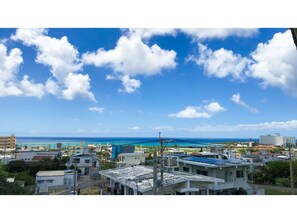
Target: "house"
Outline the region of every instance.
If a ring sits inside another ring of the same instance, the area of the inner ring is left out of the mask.
[[[101,185],[100,189],[102,194],[123,195],[154,195],[154,172],[152,167],[139,165],[141,166],[134,166],[104,170],[99,172],[101,176]],[[207,176],[199,175],[188,174],[183,172],[175,172],[171,173],[163,173],[163,182],[161,187],[160,177],[160,173],[156,174],[158,179],[156,184],[157,188],[156,193],[158,194],[173,195],[204,195],[209,194],[209,187],[217,185],[220,183],[224,183],[224,180]]]
[[[66,163],[67,168],[77,168],[81,174],[88,175],[90,172],[92,167],[96,167],[97,166],[97,162],[95,154],[77,154],[79,155],[75,155],[71,156],[67,164]]]
[[[118,155],[118,162],[116,164],[119,166],[124,166],[139,165],[145,162],[145,154],[143,153],[122,153]]]
[[[65,189],[74,186],[74,182],[77,182],[77,179],[74,179],[75,174],[72,172],[60,170],[56,170],[54,171],[38,171],[36,174],[36,193],[46,193],[51,189]]]
[[[42,158],[47,158],[52,159],[56,158],[60,159],[62,156],[62,152],[60,151],[18,151],[16,154],[16,159],[18,160],[22,160],[26,162],[37,161],[44,159]]]
[[[219,159],[190,156],[189,157],[178,159],[177,161],[179,165],[179,170],[193,175],[197,174],[207,176],[224,180],[224,182],[216,185],[212,185],[208,186],[210,194],[253,194],[254,192],[253,188],[248,184],[248,172],[252,169],[254,164],[238,159],[229,159],[225,160]]]

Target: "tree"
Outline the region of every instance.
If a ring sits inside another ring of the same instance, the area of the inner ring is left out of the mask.
[[[23,160],[16,160],[14,161],[10,161],[6,166],[8,172],[14,173],[18,172],[22,172],[26,170],[25,163]]]

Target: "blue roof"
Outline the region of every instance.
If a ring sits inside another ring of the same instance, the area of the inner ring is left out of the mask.
[[[182,160],[190,161],[194,162],[198,162],[203,163],[215,165],[223,165],[232,164],[233,162],[233,164],[236,162],[229,160],[224,160],[211,158],[207,158],[191,156],[189,157],[183,158]]]

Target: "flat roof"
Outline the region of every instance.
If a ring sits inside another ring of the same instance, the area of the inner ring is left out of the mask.
[[[153,168],[146,166],[134,166],[132,167],[128,167],[112,169],[105,170],[98,172],[102,175],[118,182],[131,188],[136,189],[142,193],[153,189]],[[216,178],[200,175],[196,175],[180,172],[175,172],[169,173],[163,172],[163,178],[164,180],[163,185],[166,186],[172,185],[188,181],[213,182],[224,182],[224,180]],[[160,173],[158,173],[158,179],[160,179]]]
[[[210,167],[233,166],[241,165],[246,166],[244,165],[249,165],[251,164],[243,160],[237,159],[230,159],[226,160],[210,158],[199,157],[193,156],[188,156],[190,157],[183,158],[176,160],[179,162],[189,163],[189,164],[206,166]]]
[[[45,176],[43,177],[50,176],[64,176],[64,172],[65,174],[64,170],[56,170],[54,171],[38,171],[36,174],[36,176]]]

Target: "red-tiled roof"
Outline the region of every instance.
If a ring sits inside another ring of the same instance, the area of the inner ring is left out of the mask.
[[[41,161],[43,159],[52,159],[53,157],[54,156],[46,155],[41,155],[37,156],[34,156],[32,160],[33,161]]]

